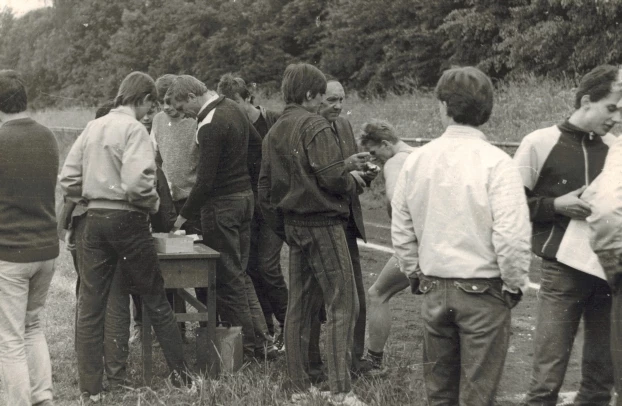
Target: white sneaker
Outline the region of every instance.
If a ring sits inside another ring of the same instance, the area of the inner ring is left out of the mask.
[[[303,402],[308,402],[315,398],[327,398],[327,396],[330,396],[330,392],[321,392],[317,387],[311,386],[308,390],[301,392],[297,392],[291,395],[291,402],[295,404],[299,404]]]
[[[352,391],[348,393],[343,393],[332,395],[327,399],[332,405],[337,406],[367,406],[367,404],[359,399]]]

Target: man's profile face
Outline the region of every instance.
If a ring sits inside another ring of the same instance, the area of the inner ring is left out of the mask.
[[[370,153],[371,158],[372,156],[372,161],[378,161],[384,163],[388,160],[394,156],[393,151],[388,141],[383,141],[377,144],[376,143],[368,142],[362,145],[363,150]]]
[[[335,81],[332,81],[327,83],[327,90],[320,104],[319,110],[319,114],[326,118],[331,123],[335,121],[341,113],[345,97],[345,93],[344,89],[340,83]]]
[[[198,105],[197,97],[193,94],[191,92],[188,96],[187,100],[177,100],[173,98],[170,99],[172,107],[179,112],[191,117],[196,117],[198,114],[201,106]]]
[[[610,131],[614,125],[621,121],[621,114],[620,109],[622,105],[620,103],[622,96],[622,92],[616,91],[611,93],[604,98],[596,102],[589,102],[588,108],[585,117],[585,122],[582,126],[583,130],[591,131],[599,135],[604,135]]]

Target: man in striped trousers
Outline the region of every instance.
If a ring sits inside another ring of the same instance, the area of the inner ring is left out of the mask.
[[[285,343],[288,374],[295,392],[292,401],[305,399],[319,391],[310,389],[308,351],[311,319],[318,314],[323,300],[327,311],[327,346],[326,356],[329,375],[330,393],[321,393],[335,405],[365,406],[351,391],[349,370],[354,327],[359,305],[344,228],[350,213],[350,197],[366,184],[357,169],[362,169],[366,154],[359,154],[344,160],[338,138],[324,118],[316,113],[326,89],[326,78],[320,70],[308,64],[289,65],[283,76],[282,89],[286,105],[283,114],[270,130],[263,141],[261,170],[259,182],[259,197],[263,214],[268,223],[290,246],[289,304],[285,324]]]

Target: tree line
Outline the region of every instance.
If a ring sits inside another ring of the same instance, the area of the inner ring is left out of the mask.
[[[382,95],[388,92],[402,93],[435,84],[443,69],[453,65],[475,65],[496,79],[506,80],[524,73],[576,79],[598,64],[622,62],[622,0],[252,0],[54,0],[52,7],[32,11],[17,19],[6,7],[0,14],[0,68],[17,69],[27,80],[32,107],[94,105],[110,97],[124,76],[132,70],[144,71],[155,77],[165,73],[189,73],[214,87],[222,73],[233,72],[269,90],[277,89],[284,68],[289,63],[301,61],[312,63],[362,94]]]

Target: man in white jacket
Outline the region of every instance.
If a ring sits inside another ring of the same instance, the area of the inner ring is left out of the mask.
[[[510,332],[510,309],[517,303],[528,284],[527,274],[530,262],[530,228],[528,210],[519,171],[509,156],[487,142],[485,135],[476,128],[488,120],[493,106],[493,88],[490,79],[475,67],[465,67],[447,70],[438,82],[435,93],[439,101],[441,119],[447,128],[441,137],[416,150],[408,157],[398,178],[392,202],[392,242],[402,270],[412,281],[421,280],[417,291],[423,295],[424,347],[423,354],[424,376],[429,405],[492,405],[505,360]]]

